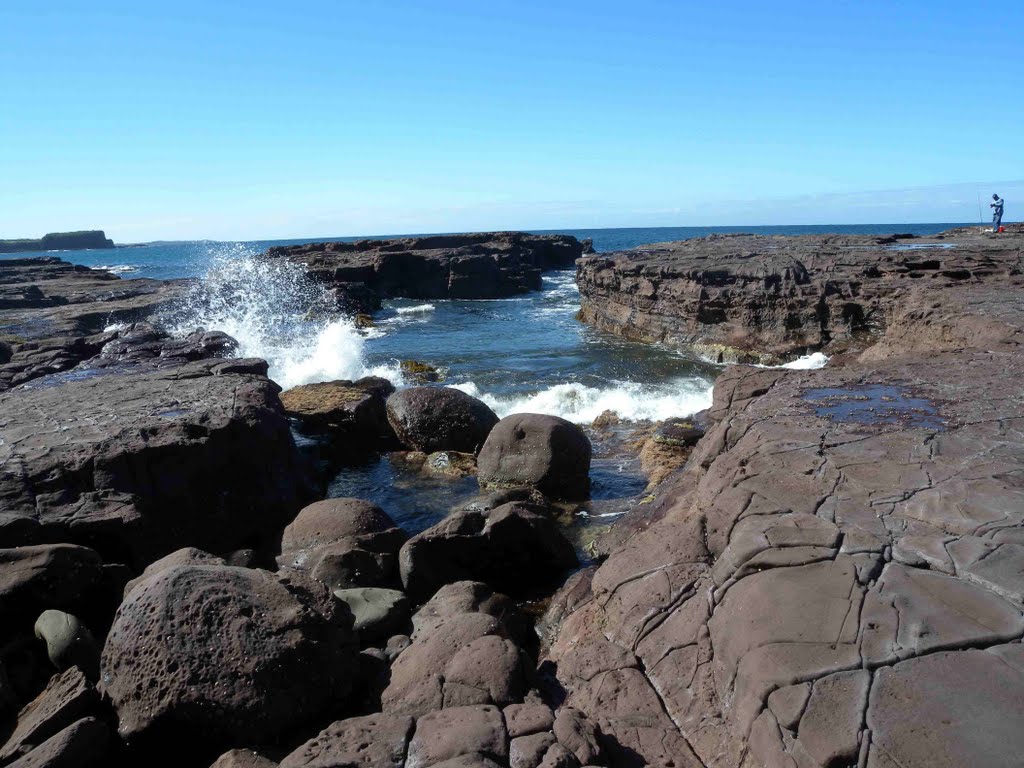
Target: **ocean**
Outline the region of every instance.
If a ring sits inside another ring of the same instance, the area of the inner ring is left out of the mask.
[[[299,240],[228,243],[207,241],[154,243],[107,250],[62,252],[55,254],[75,263],[109,269],[126,278],[200,278],[191,297],[161,319],[166,326],[185,332],[198,327],[224,330],[240,342],[240,356],[265,358],[270,364],[270,376],[286,389],[304,383],[378,375],[401,385],[400,360],[417,360],[437,367],[445,383],[482,399],[501,416],[517,412],[547,413],[587,425],[606,409],[632,424],[690,415],[711,405],[711,384],[721,369],[690,352],[624,340],[576,321],[579,299],[573,269],[546,273],[542,291],[506,299],[467,301],[387,301],[370,329],[357,329],[349,320],[316,312],[323,292],[296,267],[257,258],[270,245],[365,238],[312,238]],[[331,484],[331,496],[357,496],[376,500],[409,531],[420,530],[443,516],[448,508],[477,494],[475,480],[429,479],[379,458],[366,466],[342,470]],[[716,232],[751,232],[788,235],[830,232],[860,234],[910,233],[929,236],[957,224],[899,225],[609,229],[560,231],[581,239],[591,238],[598,253],[701,236]],[[622,448],[629,435],[620,430],[595,442],[594,499],[578,512],[589,520],[615,517],[633,505],[646,484],[634,454]],[[813,367],[824,363],[821,355],[792,362],[793,366]]]

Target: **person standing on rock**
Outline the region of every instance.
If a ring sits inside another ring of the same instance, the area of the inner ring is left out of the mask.
[[[996,194],[992,194],[993,202],[989,205],[993,210],[993,231],[998,233],[1003,214],[1004,206],[1004,201]]]

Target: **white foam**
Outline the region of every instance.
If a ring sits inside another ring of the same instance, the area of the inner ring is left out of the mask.
[[[777,367],[785,369],[796,370],[814,370],[823,368],[828,362],[830,358],[826,355],[820,352],[816,352],[811,354],[801,357]]]
[[[399,315],[420,314],[432,312],[436,309],[435,305],[430,303],[426,304],[403,307],[400,307],[395,310]]]
[[[712,401],[712,386],[697,378],[687,378],[652,387],[634,382],[615,382],[604,388],[591,387],[575,382],[558,384],[533,394],[519,397],[498,397],[482,391],[472,382],[450,385],[486,402],[501,417],[516,413],[539,413],[558,416],[577,423],[590,423],[606,410],[614,411],[621,419],[629,421],[658,421],[673,417],[684,417],[709,407]]]
[[[250,246],[238,245],[216,245],[210,267],[191,295],[164,322],[175,331],[184,334],[198,327],[221,330],[239,342],[238,357],[261,357],[269,363],[269,376],[285,389],[306,383],[380,375],[399,384],[401,376],[397,366],[365,366],[363,354],[366,338],[381,331],[360,331],[349,318],[340,318],[332,311],[333,299],[324,288],[307,277],[302,267],[280,260],[261,258]]]
[[[96,271],[106,271],[115,274],[123,274],[132,273],[138,271],[137,265],[125,264],[120,265],[102,265],[91,267],[89,268]]]

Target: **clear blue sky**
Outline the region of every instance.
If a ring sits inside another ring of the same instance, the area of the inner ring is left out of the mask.
[[[0,236],[36,236],[51,230],[103,227],[118,241],[191,238],[239,239],[504,228],[941,221],[977,218],[977,194],[998,191],[1007,198],[1007,218],[1018,219],[1024,202],[1024,3],[948,0],[773,2],[573,1],[387,0],[179,0],[157,3],[114,0],[1,0],[0,16]]]

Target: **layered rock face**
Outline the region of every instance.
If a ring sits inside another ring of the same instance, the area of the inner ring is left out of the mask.
[[[577,279],[581,294],[580,318],[603,329],[632,338],[685,346],[720,362],[774,362],[815,350],[838,351],[866,344],[885,331],[887,311],[898,305],[909,291],[918,285],[984,281],[1001,274],[1019,262],[1019,238],[972,233],[924,239],[911,237],[714,235],[706,238],[648,246],[629,251],[584,257],[578,264]]]
[[[1011,766],[1019,763],[1024,741],[1019,725],[1024,697],[1024,408],[1024,310],[1018,240],[973,238],[954,249],[970,275],[952,274],[948,254],[906,253],[892,258],[939,259],[930,276],[872,278],[915,287],[877,305],[871,328],[886,330],[864,353],[815,372],[732,367],[717,380],[710,427],[682,471],[665,481],[649,511],[626,522],[622,543],[597,570],[581,572],[553,604],[551,620],[560,628],[547,656],[571,706],[593,717],[609,740],[615,765],[803,768],[807,766]],[[750,322],[751,348],[790,350],[796,337]],[[827,284],[815,270],[792,267],[782,284],[800,302],[804,287]],[[670,287],[692,286],[695,308],[702,286],[665,268],[666,277],[647,292],[661,298]],[[876,268],[880,253],[848,251],[846,271]],[[754,307],[766,296],[764,278],[745,285]],[[730,266],[728,300],[739,307],[741,282]],[[703,324],[690,316],[680,322],[680,339]]]
[[[583,253],[583,245],[572,236],[531,234],[507,232],[456,235],[445,235],[387,240],[365,240],[351,243],[332,242],[270,248],[266,254],[272,258],[284,258],[304,266],[312,277],[334,288],[343,307],[360,311],[375,310],[382,298],[397,297],[432,299],[498,298],[540,289],[542,270],[571,267]]]

